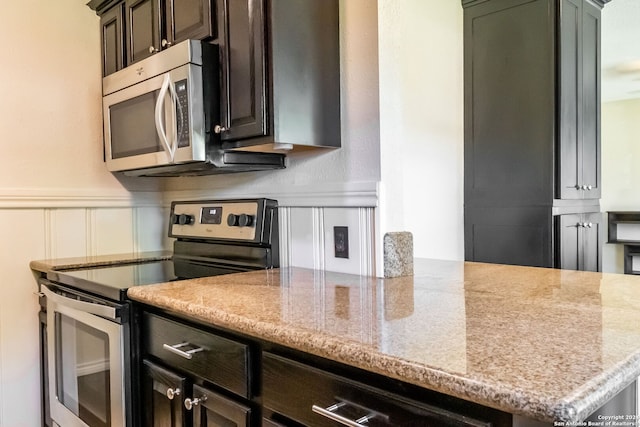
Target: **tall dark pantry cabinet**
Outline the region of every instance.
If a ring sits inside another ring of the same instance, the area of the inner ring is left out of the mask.
[[[607,0],[462,0],[464,11],[465,156],[465,260],[595,271],[600,270],[603,230],[599,202],[601,186],[600,155],[600,11]]]

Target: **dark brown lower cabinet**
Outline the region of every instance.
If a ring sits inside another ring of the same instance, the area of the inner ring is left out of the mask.
[[[251,408],[215,392],[204,386],[195,384],[187,377],[158,365],[148,360],[144,360],[142,397],[143,407],[143,427],[239,427],[250,426],[251,416]]]
[[[147,360],[144,360],[142,387],[143,387],[143,425],[146,427],[156,426],[177,427],[184,427],[191,421],[186,418],[188,414],[182,403],[182,395],[191,394],[187,388],[187,381],[186,377],[175,373],[153,363]]]
[[[558,215],[555,219],[557,242],[556,249],[557,263],[563,269],[590,271],[601,271],[601,250],[603,237],[602,216],[600,213],[579,213],[577,214],[570,214]]]
[[[589,212],[594,208],[599,210],[599,206],[584,205],[553,208],[546,207],[465,207],[465,260],[469,261],[589,271],[601,271],[601,256],[604,233],[602,212]]]
[[[223,337],[211,331],[167,317],[144,312],[142,316],[142,348],[141,413],[144,427],[235,427],[256,426],[260,419],[253,409],[257,406],[250,401],[252,395],[250,386],[249,347],[246,343]]]
[[[463,409],[459,412],[428,403],[415,401],[385,390],[379,389],[278,355],[265,352],[262,359],[263,377],[263,406],[269,418],[269,423],[263,422],[263,426],[303,426],[318,427],[340,425],[395,426],[434,426],[442,427],[453,426],[462,427],[467,426],[484,427],[505,425],[503,416],[494,414],[488,407],[477,417],[469,411]]]

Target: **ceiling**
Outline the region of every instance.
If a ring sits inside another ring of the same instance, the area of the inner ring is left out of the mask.
[[[606,4],[602,12],[602,101],[607,102],[627,99],[640,98],[640,0],[614,0]]]

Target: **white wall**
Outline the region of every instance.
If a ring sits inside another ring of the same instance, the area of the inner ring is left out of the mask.
[[[381,185],[380,208],[381,231],[411,231],[414,235],[414,254],[419,257],[460,260],[464,259],[463,232],[463,46],[462,8],[459,1],[402,0],[398,1],[379,1],[378,6],[380,93]]]
[[[640,144],[638,140],[640,133],[640,98],[622,101],[610,102],[602,104],[602,188],[601,209],[605,214],[606,221],[606,211],[640,211],[640,192],[637,187],[640,180]],[[623,246],[616,244],[605,244],[603,248],[603,271],[623,273]]]

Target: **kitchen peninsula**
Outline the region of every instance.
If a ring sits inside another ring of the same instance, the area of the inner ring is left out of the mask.
[[[131,299],[175,316],[295,352],[406,384],[409,391],[423,389],[514,415],[512,425],[538,425],[533,420],[560,425],[569,425],[583,420],[624,389],[631,390],[635,400],[635,380],[640,374],[640,277],[492,264],[424,260],[417,263],[414,277],[382,279],[294,268],[277,269],[135,287],[128,292]],[[269,388],[267,377],[262,387]]]

